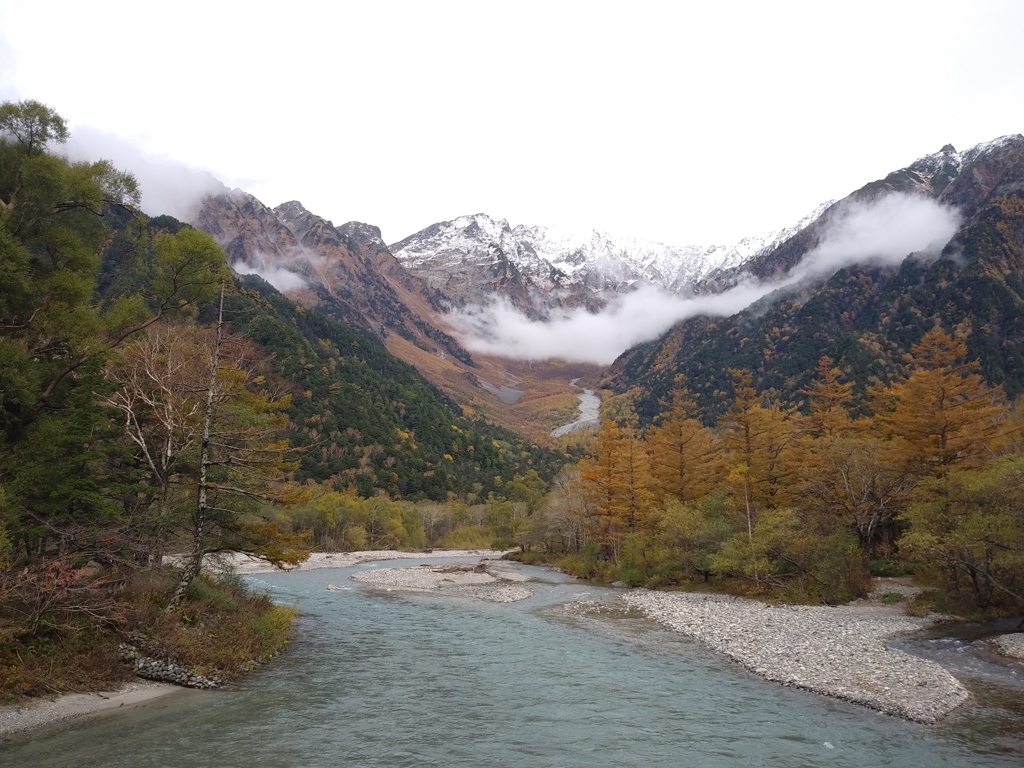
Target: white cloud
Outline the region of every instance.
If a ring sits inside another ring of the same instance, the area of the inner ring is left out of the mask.
[[[681,299],[653,287],[643,287],[612,302],[599,313],[594,314],[578,309],[549,321],[533,321],[501,298],[486,307],[476,307],[452,314],[450,318],[463,334],[468,350],[526,360],[558,358],[573,362],[609,364],[626,349],[659,336],[677,322],[698,315],[727,316],[739,311],[772,290],[775,286],[743,283],[721,294]]]
[[[78,126],[63,149],[70,159],[94,161],[104,159],[111,161],[117,168],[131,172],[138,180],[142,194],[141,207],[144,213],[151,216],[166,214],[187,222],[202,197],[228,191],[227,187],[208,172],[190,168],[170,160],[149,156],[132,142],[88,126]]]
[[[292,271],[279,267],[262,266],[264,267],[256,267],[237,261],[229,265],[236,273],[244,275],[253,274],[257,275],[283,293],[293,290],[307,287],[307,282],[302,276]]]
[[[809,252],[784,280],[766,283],[744,282],[720,294],[681,298],[647,286],[616,300],[595,315],[580,308],[549,321],[532,321],[501,298],[484,307],[472,307],[449,315],[462,334],[465,346],[472,351],[526,360],[560,358],[568,361],[609,364],[627,348],[658,337],[678,322],[697,315],[724,316],[735,314],[771,292],[807,280],[821,280],[854,263],[877,262],[895,265],[912,253],[937,254],[957,230],[960,219],[958,211],[921,196],[890,194],[871,202],[850,204],[826,232],[817,248]]]
[[[789,225],[824,199],[837,198],[950,142],[962,150],[1024,125],[1022,85],[1024,4],[1007,0],[913,0],[855,5],[816,3],[639,3],[549,2],[291,3],[287,13],[240,13],[237,4],[180,0],[168,14],[164,5],[113,0],[100,14],[90,3],[9,2],[0,4],[6,50],[0,49],[0,90],[8,97],[41,99],[69,119],[73,135],[89,124],[130,137],[151,153],[212,170],[231,187],[240,186],[271,206],[299,197],[309,209],[336,221],[361,220],[381,227],[388,243],[466,211],[482,211],[516,223],[601,229],[674,244],[731,243]],[[116,95],[96,73],[97,40],[117,43]],[[198,18],[206,40],[202,56],[183,55],[181,41],[195,38]],[[935,56],[922,55],[922,46],[897,41],[957,40]],[[339,46],[339,30],[385,30],[389,55],[380,56],[380,34],[347,34]],[[388,119],[352,119],[353,111],[370,105]],[[790,112],[813,96],[813,108]],[[466,104],[484,105],[467,119]],[[757,199],[757,205],[737,207],[739,199]],[[909,83],[917,109],[907,109]],[[885,50],[885,56],[863,56],[864,50]]]
[[[872,261],[890,265],[899,264],[910,252],[936,256],[959,228],[961,218],[957,210],[920,195],[892,193],[866,203],[850,203],[828,229],[818,247],[809,252],[794,271],[791,282],[808,277],[827,276],[848,265]]]

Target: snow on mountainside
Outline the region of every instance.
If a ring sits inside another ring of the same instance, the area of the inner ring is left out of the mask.
[[[921,157],[905,168],[890,174],[882,182],[898,190],[912,190],[933,196],[939,196],[951,181],[959,176],[964,169],[981,159],[995,157],[1010,151],[1021,144],[1024,136],[1017,134],[1005,136],[980,144],[960,153],[951,145],[947,144],[938,152]]]
[[[506,220],[494,219],[485,214],[468,215],[433,225],[389,247],[392,253],[410,271],[447,295],[456,306],[486,302],[492,295],[501,295],[532,317],[546,317],[550,309],[583,306],[596,311],[614,297],[646,284],[674,294],[686,292],[713,272],[734,268],[780,243],[816,219],[833,201],[826,202],[792,227],[760,237],[748,237],[731,246],[672,246],[639,238],[615,236],[600,232],[574,233],[552,227],[518,225],[512,228]]]

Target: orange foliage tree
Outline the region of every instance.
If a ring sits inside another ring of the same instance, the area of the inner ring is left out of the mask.
[[[1005,432],[1008,408],[1002,389],[988,387],[977,372],[978,362],[967,360],[967,344],[937,327],[927,333],[905,358],[909,372],[888,386],[874,389],[872,402],[877,427],[891,442],[893,461],[922,477],[944,474],[952,469],[976,466],[993,457]]]
[[[652,501],[650,469],[646,449],[635,428],[621,427],[613,421],[607,420],[602,423],[596,442],[595,456],[580,462],[581,481],[592,509],[599,519],[598,541],[609,550],[613,560],[617,562],[622,540],[629,534],[648,524]]]
[[[647,441],[651,455],[651,465],[654,482],[654,495],[659,502],[663,502],[670,495],[683,503],[703,498],[722,482],[721,444],[715,434],[700,422],[700,411],[685,384],[685,377],[678,376],[669,409],[662,414],[659,425],[648,430]]]

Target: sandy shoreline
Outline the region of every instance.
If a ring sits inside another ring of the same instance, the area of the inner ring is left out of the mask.
[[[186,689],[170,684],[137,680],[115,691],[69,694],[60,695],[54,699],[32,699],[21,705],[11,705],[0,708],[0,740],[28,731],[64,722],[76,718],[100,714],[114,710],[129,711],[141,707],[154,700]]]

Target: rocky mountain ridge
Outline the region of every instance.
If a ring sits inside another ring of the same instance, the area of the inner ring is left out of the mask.
[[[615,236],[595,230],[585,233],[575,233],[553,227],[518,225],[480,213],[440,222],[391,245],[390,250],[405,268],[445,295],[455,307],[485,303],[499,295],[533,319],[546,319],[552,311],[582,306],[596,312],[617,296],[647,284],[674,295],[687,292],[713,274],[739,267],[757,255],[766,252],[816,220],[832,202],[828,200],[792,227],[758,237],[748,237],[730,246],[672,246],[640,238]]]
[[[437,223],[389,247],[376,227],[351,221],[339,227],[292,201],[271,209],[242,192],[208,198],[192,222],[216,236],[237,271],[256,272],[302,304],[369,330],[459,401],[484,410],[506,408],[494,392],[511,388],[528,400],[530,385],[522,382],[540,369],[465,351],[445,315],[450,309],[485,303],[498,295],[533,320],[544,320],[576,307],[598,312],[613,299],[646,284],[684,297],[689,290],[707,296],[742,282],[768,284],[785,278],[843,222],[851,210],[898,192],[958,210],[962,226],[944,251],[895,266],[861,263],[816,276],[816,284],[792,284],[730,317],[698,316],[678,323],[661,338],[627,350],[611,369],[604,386],[630,395],[641,416],[652,417],[678,371],[699,383],[701,402],[709,416],[730,388],[727,369],[743,366],[754,371],[758,385],[796,394],[822,354],[829,354],[862,377],[884,377],[936,318],[949,328],[968,320],[973,323],[972,353],[981,358],[991,381],[1006,381],[1011,392],[1024,389],[1024,330],[1024,316],[1013,307],[1024,304],[1024,276],[1018,264],[1023,241],[1015,211],[1024,190],[1024,135],[1007,136],[960,153],[949,145],[853,192],[841,201],[825,203],[794,227],[764,238],[749,238],[729,248],[687,249],[593,232],[580,235],[549,228],[524,226],[478,214]],[[567,383],[564,392],[547,394],[572,398]]]
[[[237,190],[205,198],[191,223],[211,234],[224,248],[233,269],[241,274],[256,274],[301,304],[317,309],[334,318],[362,327],[384,339],[393,332],[425,351],[442,356],[449,355],[469,363],[470,356],[438,320],[446,299],[406,270],[392,257],[377,227],[354,221],[338,226],[308,211],[298,201],[290,201],[271,209],[251,195]]]

